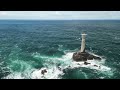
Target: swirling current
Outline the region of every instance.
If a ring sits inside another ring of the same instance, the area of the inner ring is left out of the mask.
[[[30,21],[24,20],[1,20],[0,23],[0,79],[119,79],[120,77],[120,21],[118,20],[65,20],[54,20],[49,21],[29,20]],[[80,49],[81,39],[81,33],[84,32],[87,34],[86,41],[86,50],[91,53],[99,56],[103,58],[102,59],[101,61],[92,60],[88,62],[92,63],[90,65],[86,65],[85,66],[83,62],[76,62],[72,60],[72,56],[74,52],[78,51]],[[44,69],[48,70],[47,71],[46,75],[42,75],[40,71]],[[101,66],[99,67],[95,67],[95,65]]]

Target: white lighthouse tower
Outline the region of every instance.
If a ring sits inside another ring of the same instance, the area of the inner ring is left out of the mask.
[[[77,52],[74,53],[72,58],[74,59],[72,60],[79,62],[77,61],[81,61],[94,60],[101,60],[101,57],[98,57],[91,54],[85,51],[85,39],[87,34],[83,33],[81,34],[82,38],[81,45],[81,49]]]
[[[81,48],[80,52],[85,52],[85,38],[87,34],[83,33],[84,34],[80,34],[82,35]]]

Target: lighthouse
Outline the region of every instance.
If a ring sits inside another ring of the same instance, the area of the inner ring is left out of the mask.
[[[87,34],[83,33],[84,34],[80,34],[82,35],[81,48],[80,52],[83,53],[81,52],[85,52],[85,39]]]
[[[101,60],[101,58],[97,56],[91,54],[85,51],[85,39],[87,34],[83,33],[82,35],[81,33],[82,38],[81,43],[81,49],[77,52],[73,53],[73,57],[72,57],[74,61],[78,61],[77,62],[81,61],[94,60],[94,59],[97,60]]]

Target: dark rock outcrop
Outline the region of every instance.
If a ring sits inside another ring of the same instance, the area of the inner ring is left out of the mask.
[[[101,60],[101,58],[90,54],[86,52],[77,52],[73,54],[73,60],[76,61],[82,61],[93,60],[93,59],[97,60]]]
[[[85,61],[84,63],[85,65],[92,64]]]
[[[41,74],[45,75],[43,74],[47,73],[47,70],[45,69],[41,71]]]
[[[96,67],[98,67],[98,65],[93,65]]]

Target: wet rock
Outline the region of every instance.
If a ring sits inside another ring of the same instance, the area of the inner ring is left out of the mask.
[[[41,71],[41,74],[45,75],[43,74],[47,73],[47,70],[45,69]]]
[[[57,68],[61,71],[63,70],[59,67]]]
[[[95,65],[93,66],[97,67],[99,66]]]
[[[101,60],[101,58],[90,54],[86,52],[77,52],[75,53],[74,53],[72,58],[74,59],[72,60],[79,62],[77,61],[82,61],[93,60],[93,59],[97,60]]]
[[[99,65],[99,70],[101,68]]]
[[[85,62],[83,63],[86,65],[90,64],[91,63]]]

